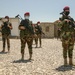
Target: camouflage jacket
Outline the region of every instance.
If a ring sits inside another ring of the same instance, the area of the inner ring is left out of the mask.
[[[30,35],[34,34],[33,26],[32,25],[32,21],[30,21],[26,19],[24,20],[22,20],[19,26],[20,28],[20,26],[24,26],[25,28],[25,30],[20,30],[20,38],[22,38],[26,36],[32,36]]]
[[[58,24],[58,25],[61,30],[61,37],[65,39],[67,39],[73,37],[74,35],[75,30],[75,26],[73,25],[72,25],[74,21],[73,20],[69,22],[66,22],[64,18],[63,20],[61,20]],[[71,22],[71,23],[70,24],[70,22]]]

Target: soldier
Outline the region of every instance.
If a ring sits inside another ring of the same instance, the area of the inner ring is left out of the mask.
[[[37,22],[36,26],[35,24],[35,33],[37,36],[35,39],[36,47],[37,49],[38,41],[39,39],[40,48],[41,46],[41,36],[43,32],[42,33],[42,29],[40,25],[40,22]]]
[[[68,52],[69,61],[69,65],[73,65],[73,61],[72,60],[73,56],[74,42],[74,29],[75,27],[73,17],[72,19],[69,15],[70,13],[70,9],[67,5],[66,7],[64,7],[62,14],[61,12],[62,16],[61,19],[59,23],[59,25],[61,28],[61,38],[63,50],[64,66],[65,65],[67,65],[67,54]]]
[[[11,33],[12,25],[9,21],[9,17],[7,16],[5,16],[5,20],[1,26],[2,34],[3,47],[2,53],[3,52],[5,52],[5,45],[7,39],[8,52],[10,52],[10,42],[9,37]]]
[[[57,33],[58,33],[57,40],[60,38],[60,34],[61,32],[60,28],[58,28]]]
[[[24,51],[26,43],[27,43],[29,51],[29,57],[30,55],[29,60],[31,60],[32,56],[32,49],[33,37],[34,33],[32,25],[32,22],[29,20],[30,14],[31,13],[27,12],[24,14],[25,19],[21,21],[20,26],[19,24],[20,33],[21,47],[21,52],[22,58],[20,59],[24,60]]]

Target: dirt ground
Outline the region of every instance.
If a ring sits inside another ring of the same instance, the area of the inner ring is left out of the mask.
[[[42,48],[39,48],[39,45],[38,48],[35,48],[35,42],[33,42],[33,56],[31,61],[28,60],[29,57],[28,48],[26,44],[25,55],[24,61],[19,60],[21,59],[20,48],[20,40],[18,39],[11,39],[10,41],[11,45],[11,49],[9,54],[7,51],[7,45],[6,48],[6,52],[4,53],[1,52],[2,50],[2,41],[0,41],[0,71],[0,75],[75,75],[75,68],[74,66],[70,66],[64,67],[63,65],[63,61],[62,50],[61,41],[56,39],[42,39]],[[74,48],[73,55],[73,61],[75,64],[75,50]]]

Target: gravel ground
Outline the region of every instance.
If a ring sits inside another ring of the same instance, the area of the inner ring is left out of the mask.
[[[65,67],[64,68],[63,63],[62,50],[61,41],[56,39],[42,39],[42,48],[35,48],[35,44],[33,44],[33,57],[31,61],[28,60],[29,56],[27,45],[26,46],[25,53],[25,57],[24,59],[26,60],[22,61],[20,60],[21,56],[20,51],[20,40],[18,39],[12,39],[10,40],[11,44],[11,49],[10,53],[7,53],[7,46],[6,48],[6,52],[4,53],[0,52],[0,71],[0,75],[75,75],[75,69],[74,65],[73,67],[69,66]],[[2,41],[0,41],[0,51],[2,50]],[[74,64],[75,62],[75,55],[74,55],[73,60]],[[75,54],[75,49],[74,51],[73,55],[74,53]]]

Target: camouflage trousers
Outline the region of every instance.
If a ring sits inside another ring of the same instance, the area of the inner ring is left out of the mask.
[[[60,33],[62,32],[58,31],[57,39],[61,38],[60,37]]]
[[[7,40],[7,45],[9,49],[10,47],[10,43],[9,36],[11,36],[7,34],[3,34],[2,36],[3,46],[4,50],[5,49],[6,43]]]
[[[37,37],[35,39],[35,43],[37,46],[38,43],[38,39],[39,41],[40,47],[41,45],[41,34],[37,34]]]
[[[70,39],[65,39],[67,40],[63,39],[62,40],[63,53],[63,58],[67,58],[67,54],[69,58],[72,58],[73,54],[74,42],[74,38],[73,37]]]
[[[29,51],[29,54],[32,54],[32,47],[33,39],[30,35],[29,37],[27,36],[21,39],[21,53],[24,54],[24,51],[26,44],[27,43]]]

